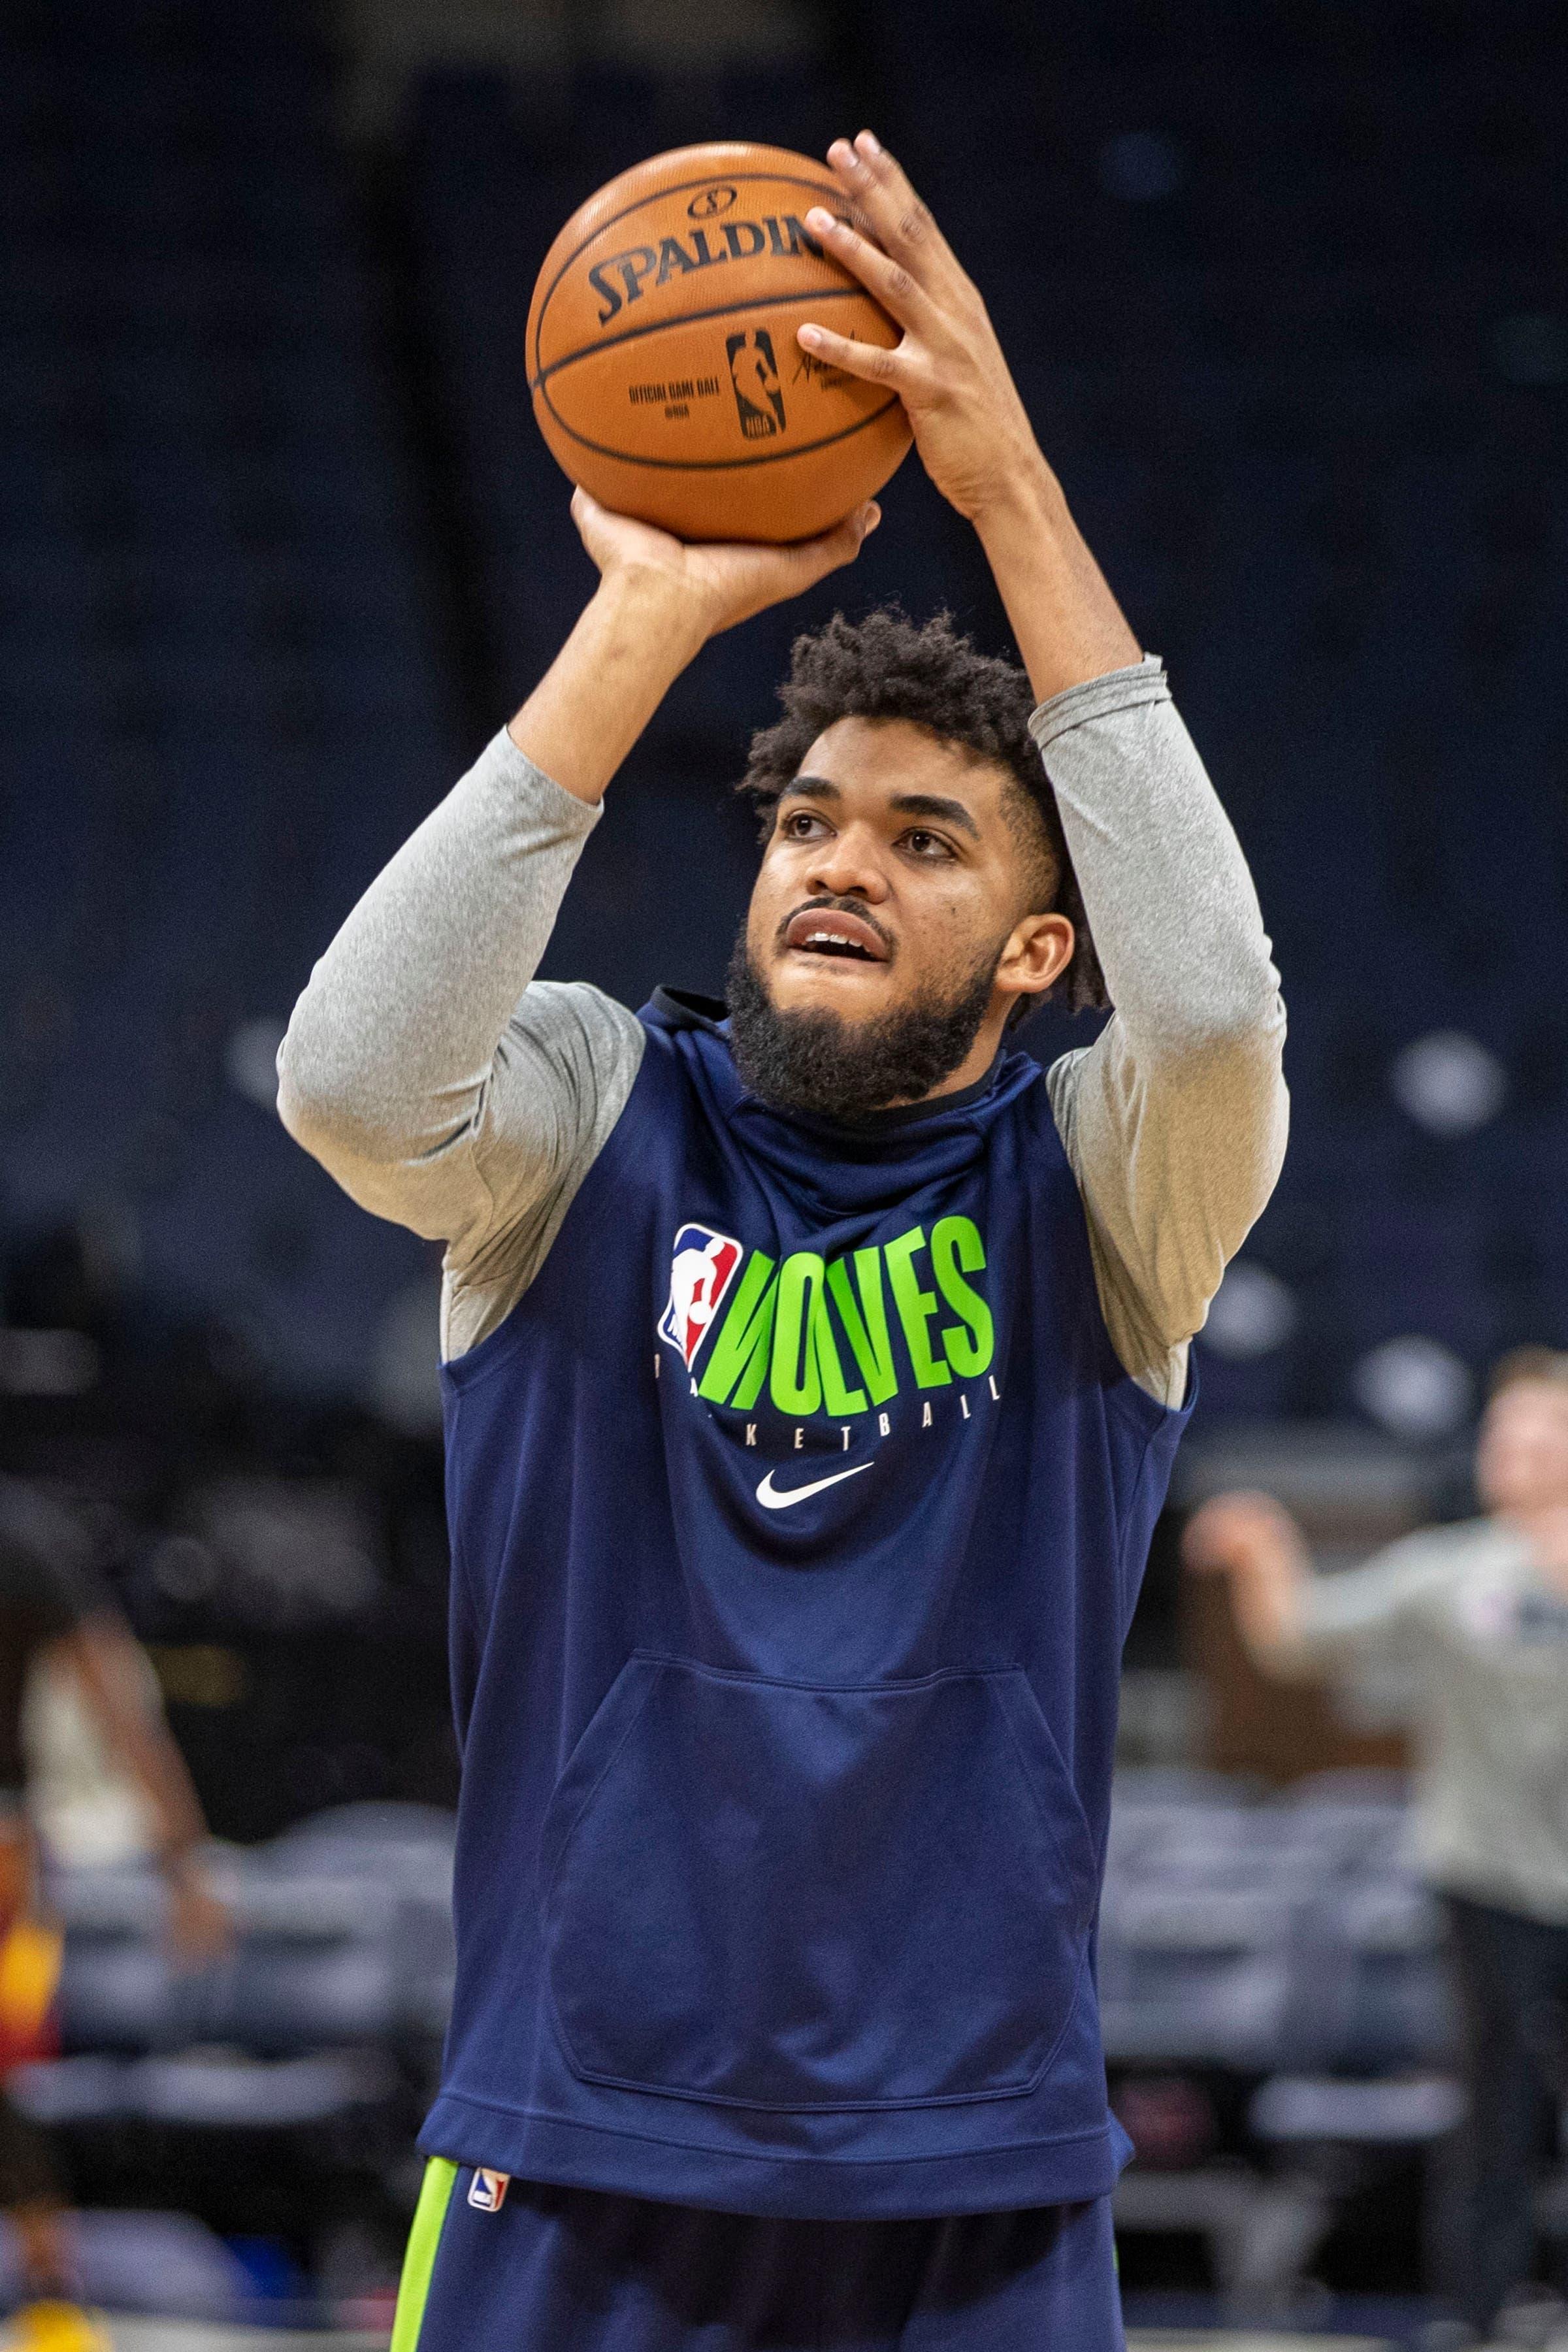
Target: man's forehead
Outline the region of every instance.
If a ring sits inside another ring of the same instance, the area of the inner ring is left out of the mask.
[[[1568,1381],[1524,1378],[1509,1382],[1492,1401],[1492,1411],[1538,1418],[1549,1417],[1559,1422],[1568,1431]]]
[[[796,782],[806,789],[814,782],[835,785],[846,793],[930,790],[962,799],[978,814],[997,804],[1011,782],[1011,770],[1005,764],[902,719],[871,719],[850,716],[836,721],[817,737],[801,761]]]

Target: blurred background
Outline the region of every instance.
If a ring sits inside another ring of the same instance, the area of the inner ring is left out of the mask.
[[[1426,2312],[1421,2207],[1456,2114],[1434,1918],[1405,1858],[1404,1693],[1385,1681],[1324,1696],[1265,1690],[1209,1587],[1184,1598],[1174,1551],[1182,1513],[1220,1486],[1264,1483],[1299,1512],[1326,1565],[1471,1507],[1468,1455],[1485,1366],[1515,1343],[1568,1344],[1568,1027],[1558,969],[1568,915],[1568,811],[1559,672],[1568,624],[1568,307],[1561,117],[1568,21],[1540,0],[13,0],[0,36],[0,1465],[81,1508],[196,1783],[244,1935],[234,1963],[203,1979],[169,1973],[138,1812],[60,1690],[31,1698],[37,1799],[68,1937],[60,2055],[16,2080],[66,2152],[93,2295],[123,2311],[385,2331],[446,1997],[450,1742],[433,1255],[350,1206],[276,1122],[272,1056],[311,961],[374,872],[539,677],[592,583],[523,385],[522,329],[536,267],[565,215],[607,176],[663,146],[741,135],[812,150],[868,121],[903,159],[987,298],[1050,458],[1142,642],[1158,650],[1256,872],[1290,1005],[1294,1141],[1277,1198],[1226,1279],[1198,1350],[1203,1394],[1131,1641],[1102,1967],[1115,2098],[1140,2151],[1121,2195],[1130,2315],[1173,2326],[1263,2317],[1405,2338]],[[910,463],[885,494],[886,524],[852,575],[708,648],[648,731],[586,854],[544,969],[640,1003],[658,981],[717,991],[752,868],[751,824],[730,793],[797,627],[834,607],[948,608],[991,651],[1008,640],[976,543]],[[1024,1035],[1043,1060],[1093,1033],[1046,1013]],[[1568,2233],[1568,2187],[1547,2186],[1542,2230]]]

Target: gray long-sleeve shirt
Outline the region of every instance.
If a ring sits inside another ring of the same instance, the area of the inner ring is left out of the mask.
[[[532,980],[582,847],[602,814],[533,768],[503,730],[393,859],[347,918],[301,995],[279,1055],[279,1111],[288,1129],[365,1208],[447,1243],[441,1343],[448,1360],[473,1346],[503,1320],[535,1276],[584,1176],[625,1107],[640,1063],[645,1035],[634,1014],[590,985]],[[1115,1013],[1093,1045],[1059,1059],[1047,1075],[1053,1111],[1084,1201],[1101,1307],[1121,1362],[1158,1400],[1178,1402],[1186,1383],[1186,1342],[1201,1326],[1224,1267],[1270,1194],[1284,1150],[1288,1105],[1279,1065],[1285,1020],[1256,897],[1239,848],[1152,656],[1044,703],[1030,722],[1053,787]]]

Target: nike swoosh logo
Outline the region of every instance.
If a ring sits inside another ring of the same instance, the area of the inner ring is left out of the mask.
[[[795,1489],[781,1492],[774,1489],[773,1470],[769,1472],[756,1488],[757,1500],[766,1508],[774,1511],[787,1508],[871,1467],[870,1461],[840,1471]]]

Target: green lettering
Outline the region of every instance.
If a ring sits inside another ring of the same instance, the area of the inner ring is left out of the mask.
[[[873,1403],[880,1405],[896,1393],[898,1384],[892,1357],[882,1284],[881,1254],[874,1247],[866,1247],[854,1253],[854,1264],[859,1294],[858,1305],[849,1285],[848,1261],[837,1258],[826,1269],[826,1285],[837,1307],[861,1376]]]
[[[941,1219],[933,1227],[930,1247],[933,1271],[941,1295],[966,1328],[948,1325],[939,1333],[948,1360],[960,1377],[970,1378],[984,1372],[992,1362],[994,1347],[994,1321],[987,1303],[962,1276],[984,1268],[986,1263],[983,1241],[975,1223],[966,1216],[952,1215]]]
[[[698,1392],[702,1398],[748,1410],[756,1402],[768,1369],[777,1294],[775,1262],[760,1251],[752,1255],[723,1324],[713,1343]]]
[[[809,1331],[811,1309],[822,1288],[823,1260],[814,1253],[792,1253],[784,1261],[778,1278],[776,1312],[773,1326],[770,1391],[773,1402],[781,1412],[799,1418],[818,1411],[822,1401],[822,1381]]]
[[[828,1413],[837,1419],[866,1411],[868,1400],[863,1389],[847,1387],[833,1331],[825,1290],[820,1282],[813,1294],[809,1339],[816,1356],[825,1406]]]
[[[863,1391],[847,1387],[827,1312],[823,1259],[814,1253],[796,1253],[786,1258],[780,1272],[773,1330],[770,1394],[778,1411],[797,1418],[815,1412],[823,1405],[835,1418],[865,1411],[868,1402]]]
[[[931,1351],[927,1326],[938,1308],[936,1293],[921,1289],[911,1261],[915,1253],[926,1247],[923,1228],[917,1226],[885,1245],[883,1255],[910,1360],[920,1387],[928,1388],[949,1384],[952,1376],[947,1363],[938,1362]]]

